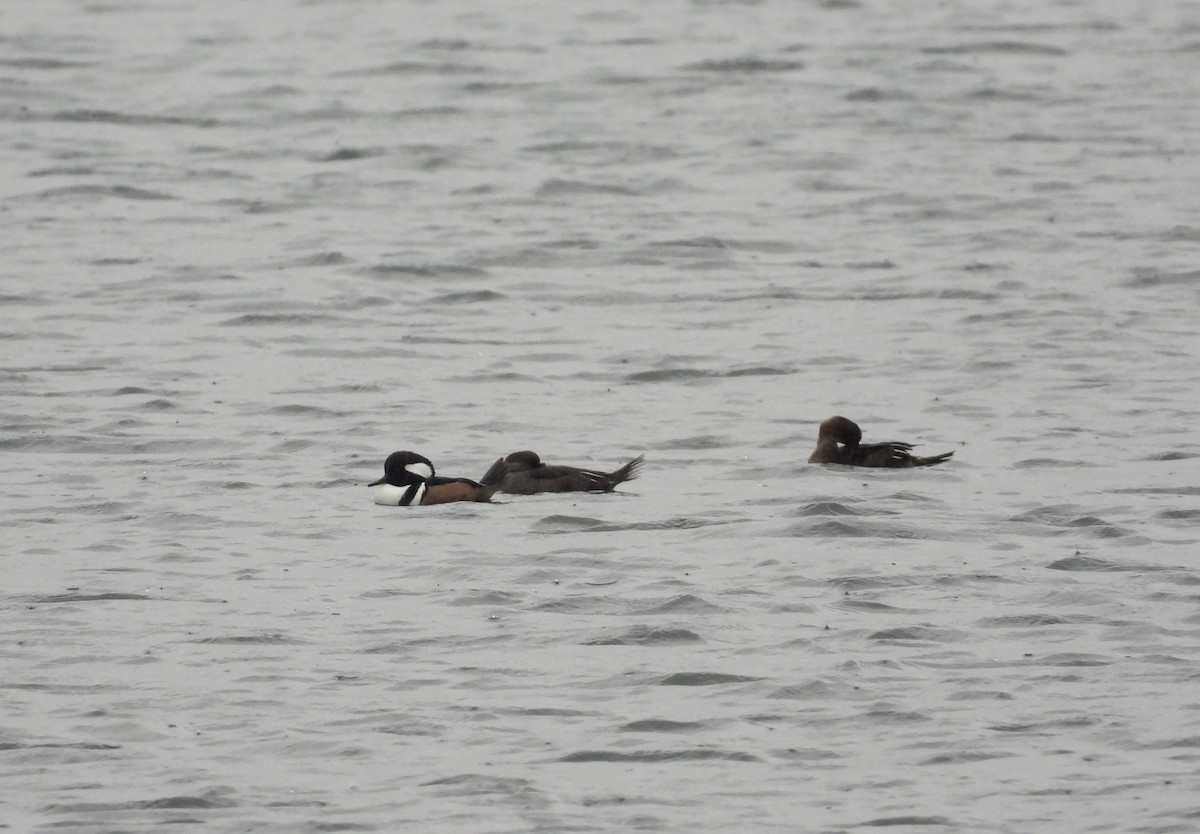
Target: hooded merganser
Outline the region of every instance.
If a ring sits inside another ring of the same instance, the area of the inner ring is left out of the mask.
[[[466,501],[489,502],[498,487],[482,485],[469,479],[436,477],[433,465],[426,457],[410,451],[398,451],[389,455],[384,464],[385,476],[367,485],[376,488],[374,500],[376,504],[395,506],[424,505]]]
[[[862,433],[858,425],[845,417],[833,416],[820,425],[817,446],[809,458],[809,463],[827,464],[832,463],[855,466],[889,468],[903,468],[936,465],[948,459],[953,455],[953,451],[929,457],[918,457],[911,454],[912,444],[901,442],[889,442],[861,445]]]
[[[638,477],[644,457],[640,455],[615,471],[608,473],[568,466],[543,464],[536,452],[526,450],[512,453],[496,461],[480,481],[485,485],[494,485],[504,492],[522,494],[581,491],[592,492],[611,492],[618,484]]]

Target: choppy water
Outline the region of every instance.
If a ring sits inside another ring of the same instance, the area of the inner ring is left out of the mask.
[[[442,4],[279,0],[267,3],[10,3],[0,13],[0,491],[5,586],[0,614],[0,826],[15,831],[545,831],[1195,831],[1200,825],[1199,341],[1200,13],[1194,3],[719,3]],[[553,461],[611,468],[645,451],[645,475],[613,495],[511,497],[498,504],[404,509],[376,507],[364,486],[398,448],[423,451],[444,474],[478,477],[499,454],[532,447]],[[851,471],[805,465],[820,420],[839,412],[860,421],[869,438],[919,441],[921,453],[958,449],[951,465],[924,472]]]

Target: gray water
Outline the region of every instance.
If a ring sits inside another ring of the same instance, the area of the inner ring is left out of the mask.
[[[1191,832],[1200,829],[1199,348],[1196,311],[1200,293],[1200,8],[1189,2],[709,2],[528,4],[337,2],[7,3],[0,12],[0,413],[3,603],[0,609],[0,828],[39,832],[519,832],[734,831]],[[645,475],[610,495],[503,496],[493,505],[379,508],[365,487],[396,448],[425,453],[443,475],[479,477],[497,456],[528,447],[555,462],[610,469],[644,451]],[[956,457],[936,470],[868,471],[806,465],[818,422],[836,413],[859,421],[869,440],[901,439]]]

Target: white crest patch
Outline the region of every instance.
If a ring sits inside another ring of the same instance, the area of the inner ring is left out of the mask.
[[[430,465],[423,462],[415,462],[404,467],[406,471],[425,479],[433,477],[433,471]]]
[[[412,506],[420,505],[427,489],[427,484],[423,482],[417,486],[417,489],[410,504]]]

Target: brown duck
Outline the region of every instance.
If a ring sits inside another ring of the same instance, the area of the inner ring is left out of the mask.
[[[609,473],[563,465],[548,465],[543,463],[537,453],[527,450],[512,453],[496,461],[481,480],[481,485],[496,486],[500,491],[518,494],[532,494],[546,492],[610,492],[619,484],[637,477],[644,458],[640,455],[615,471]]]
[[[861,445],[862,433],[857,424],[845,417],[835,416],[826,420],[820,425],[817,446],[809,458],[809,463],[830,464],[886,468],[904,468],[937,465],[953,456],[953,451],[929,457],[919,457],[911,454],[912,444],[895,441]]]
[[[384,464],[384,477],[367,485],[375,488],[374,500],[376,504],[395,506],[426,505],[465,501],[476,502],[489,502],[498,487],[483,485],[469,479],[436,477],[432,463],[428,458],[410,451],[397,451],[388,456]]]

